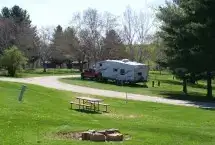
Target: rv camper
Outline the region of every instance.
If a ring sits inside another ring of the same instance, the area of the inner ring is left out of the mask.
[[[146,82],[148,79],[149,68],[148,65],[143,64],[135,62],[129,61],[128,59],[124,59],[122,60],[107,60],[96,63],[95,67],[95,71],[100,73],[101,77],[104,79],[109,80],[113,80],[117,82],[118,83],[131,83]]]

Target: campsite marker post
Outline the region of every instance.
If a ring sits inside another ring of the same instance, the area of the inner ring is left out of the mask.
[[[18,96],[18,101],[21,102],[25,91],[26,90],[26,86],[24,85],[22,85],[21,91],[19,97]]]
[[[128,94],[127,94],[127,91],[126,91],[126,105],[128,103]],[[126,75],[126,81],[127,81],[127,75]],[[127,89],[126,90],[127,90]]]
[[[127,91],[126,92],[126,104],[128,99]]]

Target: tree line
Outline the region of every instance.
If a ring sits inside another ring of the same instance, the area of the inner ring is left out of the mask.
[[[199,80],[207,80],[207,96],[212,98],[212,80],[214,76],[215,65],[213,63],[215,59],[215,50],[213,47],[215,20],[214,13],[215,3],[213,0],[174,0],[158,8],[156,15],[158,23],[147,13],[141,11],[137,12],[128,6],[121,17],[116,16],[108,12],[100,12],[95,9],[89,8],[82,12],[75,13],[71,19],[71,22],[67,28],[63,28],[59,24],[56,28],[46,27],[39,29],[32,25],[28,12],[16,5],[11,8],[3,7],[0,16],[0,55],[1,65],[9,70],[13,70],[15,66],[23,66],[27,63],[33,68],[36,62],[40,61],[46,72],[46,62],[51,62],[60,66],[65,63],[71,63],[71,61],[77,61],[80,65],[80,71],[82,71],[84,61],[88,62],[88,65],[92,65],[99,61],[109,59],[119,59],[128,58],[131,60],[150,64],[150,69],[153,63],[156,69],[166,68],[170,70],[178,77],[183,80],[183,92],[187,95],[187,82],[195,83]],[[15,63],[9,67],[5,64],[3,60],[16,60],[11,58],[19,59],[21,63]],[[154,30],[156,23],[159,27],[159,29]],[[8,48],[13,48],[14,50],[8,51]],[[27,58],[22,59],[22,55]],[[21,51],[21,54],[16,51]],[[2,56],[7,56],[7,59]]]
[[[0,15],[0,54],[3,54],[4,50],[16,46],[24,55],[27,59],[27,63],[33,68],[35,67],[35,63],[39,61],[44,67],[44,71],[46,71],[46,63],[49,62],[56,64],[60,66],[64,63],[69,63],[72,61],[78,61],[80,64],[80,71],[83,71],[83,62],[87,61],[89,65],[93,65],[98,61],[108,59],[119,59],[128,58],[134,61],[144,62],[153,61],[149,55],[153,55],[154,49],[149,46],[150,42],[152,42],[152,35],[153,21],[148,14],[142,11],[136,13],[131,7],[127,7],[121,18],[108,12],[100,12],[95,9],[89,8],[82,12],[75,13],[71,19],[71,22],[67,28],[63,28],[59,24],[56,28],[48,27],[43,27],[39,29],[32,25],[29,13],[24,9],[16,5],[11,8],[6,7],[2,8]]]

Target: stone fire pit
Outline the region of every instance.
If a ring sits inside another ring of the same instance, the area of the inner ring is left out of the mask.
[[[103,130],[97,131],[93,130],[89,130],[85,132],[82,132],[81,137],[81,139],[87,141],[85,140],[92,141],[102,142],[109,141],[123,141],[123,133],[122,135],[118,129],[106,129],[108,130]]]

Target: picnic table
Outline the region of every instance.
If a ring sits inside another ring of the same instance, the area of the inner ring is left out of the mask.
[[[79,101],[77,103],[73,102],[70,102],[72,108],[72,104],[73,104],[77,105],[79,109],[90,109],[92,111],[97,112],[95,111],[100,111],[100,105],[105,106],[106,108],[105,112],[106,111],[107,113],[107,108],[109,105],[110,104],[105,104],[101,103],[104,101],[101,99],[99,99],[87,97],[77,97],[75,98]],[[97,106],[97,110],[96,108]]]

